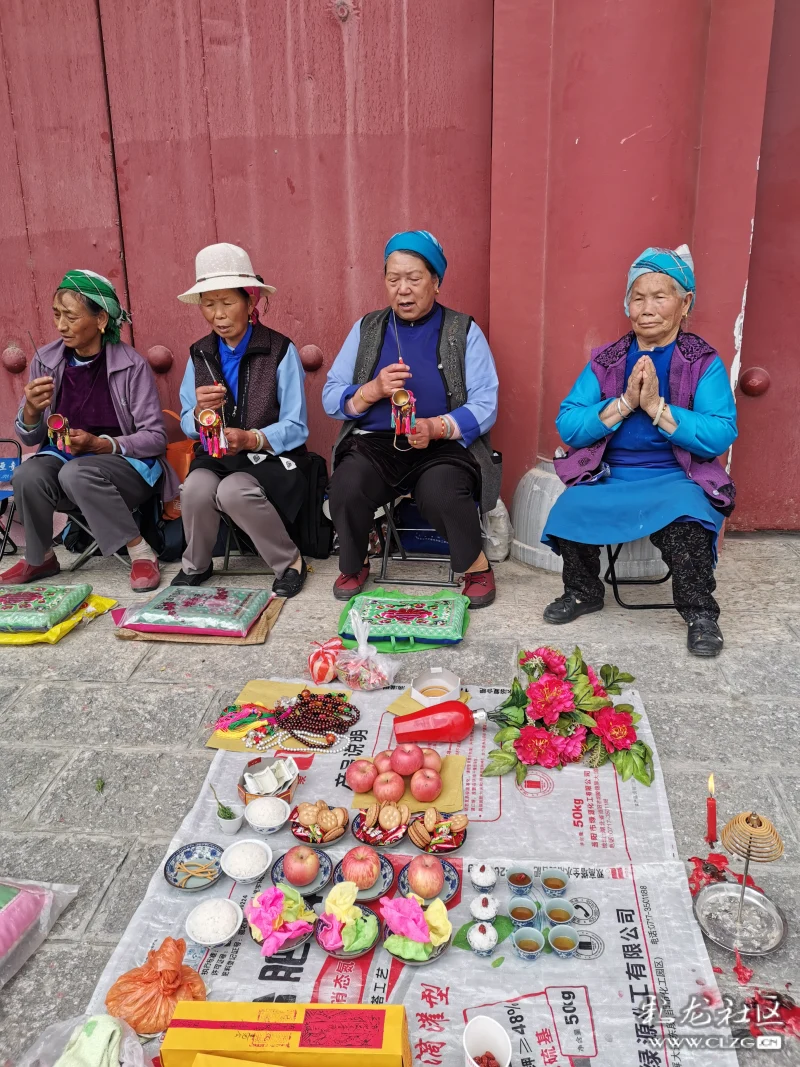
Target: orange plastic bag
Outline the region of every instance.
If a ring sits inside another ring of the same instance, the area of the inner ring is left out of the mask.
[[[123,1019],[137,1034],[156,1034],[166,1029],[172,1019],[177,1003],[183,1000],[206,1000],[205,985],[196,971],[183,963],[186,947],[185,940],[167,937],[158,949],[150,951],[144,964],[121,975],[109,990],[105,1003],[110,1015]]]

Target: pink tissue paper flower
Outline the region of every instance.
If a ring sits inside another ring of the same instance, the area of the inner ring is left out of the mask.
[[[381,914],[389,929],[394,933],[424,944],[430,942],[430,932],[421,906],[415,899],[400,897],[396,898],[382,897],[380,900]]]

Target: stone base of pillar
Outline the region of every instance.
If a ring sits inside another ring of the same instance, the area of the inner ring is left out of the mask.
[[[520,481],[514,493],[511,516],[514,535],[511,545],[511,557],[528,565],[555,572],[561,572],[562,559],[541,542],[541,537],[550,509],[565,487],[556,474],[552,461],[540,460],[536,467],[528,471]],[[657,550],[647,537],[624,545],[616,565],[616,572],[619,578],[660,577],[666,573],[666,569]],[[605,567],[605,552],[602,557]]]

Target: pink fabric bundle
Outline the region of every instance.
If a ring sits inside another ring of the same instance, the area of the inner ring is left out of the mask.
[[[336,664],[339,654],[343,648],[343,643],[341,638],[337,636],[323,643],[317,642],[313,643],[315,647],[308,656],[308,666],[313,682],[318,685],[330,683],[336,676]]]
[[[380,900],[381,914],[391,932],[421,943],[430,943],[430,932],[421,906],[418,901],[410,897],[406,898],[401,897],[395,898],[382,897]]]

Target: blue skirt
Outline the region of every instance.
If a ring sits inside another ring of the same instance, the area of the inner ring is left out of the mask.
[[[557,548],[552,539],[561,538],[585,544],[600,545],[630,542],[649,535],[676,521],[696,521],[714,533],[714,555],[716,560],[716,540],[725,517],[713,507],[702,489],[688,478],[681,468],[659,469],[653,468],[616,466],[611,468],[610,475],[597,483],[570,487],[557,500],[550,511],[541,540],[557,553]]]

